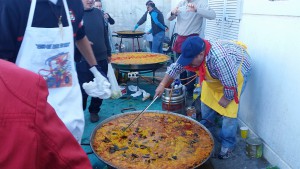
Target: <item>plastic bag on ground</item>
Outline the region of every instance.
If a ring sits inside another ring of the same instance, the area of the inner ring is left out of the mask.
[[[128,87],[128,91],[129,90],[133,92],[137,92],[138,91],[138,87],[133,85],[129,85]]]
[[[144,101],[148,99],[149,97],[150,99],[150,94],[145,91],[146,90],[141,89],[136,86],[132,85],[130,85],[129,84],[128,89],[131,91],[136,93],[131,94],[132,97],[137,97],[141,95],[143,95],[142,101]]]

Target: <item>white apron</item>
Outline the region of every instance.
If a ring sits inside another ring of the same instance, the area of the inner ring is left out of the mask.
[[[16,64],[19,66],[37,73],[44,77],[47,82],[49,92],[48,101],[55,110],[57,114],[79,143],[80,143],[84,127],[84,116],[82,106],[82,98],[75,68],[74,57],[74,47],[73,30],[68,7],[66,0],[63,0],[69,27],[63,27],[63,32],[58,28],[42,28],[32,27],[32,22],[37,0],[32,0],[26,29],[20,49],[17,57]]]

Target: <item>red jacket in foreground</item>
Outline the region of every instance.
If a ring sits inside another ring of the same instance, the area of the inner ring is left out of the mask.
[[[0,59],[0,137],[0,168],[3,169],[88,169],[92,168],[87,156],[75,139],[56,114],[55,111],[47,102],[48,91],[46,83],[42,77],[29,71],[20,68],[13,64]]]

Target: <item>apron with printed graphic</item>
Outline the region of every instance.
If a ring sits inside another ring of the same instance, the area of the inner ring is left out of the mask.
[[[233,100],[229,103],[227,107],[225,108],[219,105],[219,101],[223,95],[224,94],[223,90],[224,88],[220,81],[216,79],[212,78],[207,68],[207,66],[205,66],[206,71],[205,74],[205,79],[202,84],[202,86],[201,101],[208,106],[221,115],[232,118],[236,118],[237,117],[238,107],[238,103],[237,103]],[[237,74],[238,94],[238,100],[240,97],[241,91],[244,81],[244,79],[241,70],[241,66],[243,62],[242,61]]]
[[[76,71],[75,69],[74,56],[74,47],[73,30],[68,7],[66,0],[63,0],[63,2],[69,26],[60,28],[42,28],[32,27],[32,22],[37,0],[32,0],[26,29],[22,43],[17,57],[16,64],[19,66],[37,73],[44,77],[47,83],[49,91],[48,101],[55,110],[57,114],[79,143],[80,143],[84,127],[84,116],[82,106],[82,99]]]

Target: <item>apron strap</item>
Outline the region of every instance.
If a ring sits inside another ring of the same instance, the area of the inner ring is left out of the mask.
[[[31,3],[30,10],[27,23],[26,29],[32,26],[32,24],[34,13],[36,6],[36,4],[37,0],[32,0]]]
[[[63,2],[65,10],[68,23],[69,26],[72,27],[71,19],[69,10],[66,0],[63,0]]]
[[[31,3],[29,15],[27,23],[26,29],[32,26],[32,23],[35,10],[36,6],[36,4],[37,0],[32,0]],[[67,18],[68,24],[68,25],[72,27],[72,25],[70,15],[69,9],[67,4],[66,0],[63,0],[63,2]]]

